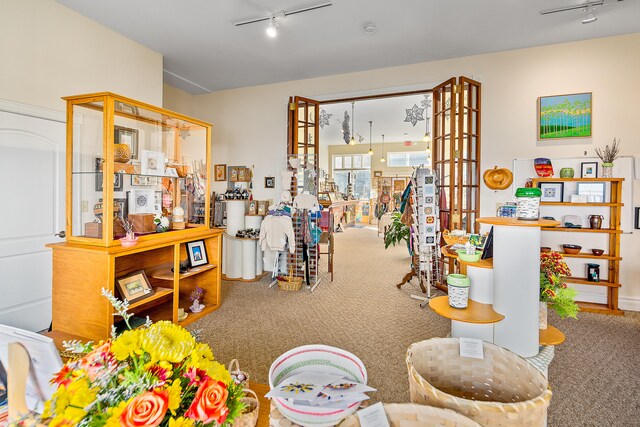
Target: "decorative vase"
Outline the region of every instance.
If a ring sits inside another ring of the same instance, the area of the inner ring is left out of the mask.
[[[132,247],[136,245],[138,241],[138,236],[137,238],[133,232],[131,233],[127,233],[126,236],[120,239],[120,242],[123,247]]]
[[[547,302],[541,301],[539,303],[539,329],[543,330],[547,329],[548,323],[547,324],[548,312],[548,306]]]
[[[122,163],[127,163],[131,158],[131,151],[129,146],[125,144],[114,144],[114,161]]]
[[[574,169],[572,168],[561,168],[560,173],[560,177],[563,178],[573,178],[575,173]]]
[[[612,178],[613,176],[612,172],[613,164],[614,163],[602,163],[603,178]]]

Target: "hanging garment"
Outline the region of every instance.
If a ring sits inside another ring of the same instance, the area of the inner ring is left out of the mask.
[[[259,241],[262,250],[284,251],[288,241],[290,254],[295,252],[295,236],[291,218],[287,216],[267,216],[263,221],[261,225]]]
[[[293,203],[293,207],[296,209],[306,209],[314,212],[319,210],[319,204],[315,195],[305,192],[296,196]]]
[[[281,171],[282,183],[282,188],[286,190],[290,189],[291,187],[291,181],[294,174],[294,172],[290,171],[283,171],[282,173]]]

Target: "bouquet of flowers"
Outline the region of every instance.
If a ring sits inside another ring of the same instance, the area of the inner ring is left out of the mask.
[[[554,309],[561,318],[569,317],[576,318],[579,308],[575,302],[575,298],[578,293],[573,289],[568,287],[565,281],[566,277],[571,275],[571,272],[560,253],[552,252],[540,253],[540,301],[548,302],[550,307]]]
[[[84,357],[67,363],[51,381],[59,387],[51,399],[45,403],[45,410],[42,416],[44,422],[53,427],[58,426],[154,427],[159,426],[176,427],[231,426],[235,418],[242,413],[244,405],[240,400],[244,395],[241,387],[234,383],[227,369],[215,360],[210,347],[206,344],[197,342],[193,335],[183,328],[168,321],[152,323],[148,318],[144,328],[126,331],[106,342],[95,345],[76,342],[66,343],[68,347],[80,352],[90,350]],[[118,300],[108,291],[103,289],[103,293],[109,300],[128,326],[131,314],[127,312],[129,303]]]

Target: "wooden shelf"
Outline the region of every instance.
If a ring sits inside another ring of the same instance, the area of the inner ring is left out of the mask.
[[[151,302],[171,294],[173,293],[173,289],[169,288],[161,287],[154,287],[154,294],[149,297],[139,300],[134,302],[129,305],[129,310],[131,310]]]
[[[554,227],[561,224],[559,221],[551,220],[544,220],[544,219],[532,221],[524,220],[519,220],[515,218],[507,217],[483,217],[476,220],[478,223],[485,224],[500,226],[511,226],[534,227]]]
[[[219,306],[211,305],[207,305],[202,311],[198,313],[194,313],[190,312],[187,307],[185,310],[189,313],[186,319],[177,323],[181,326],[185,326],[196,321],[197,320],[211,313],[219,308]]]
[[[550,325],[548,325],[547,329],[541,329],[539,332],[539,344],[547,346],[556,345],[562,344],[565,340],[565,335],[561,331],[554,327]]]
[[[580,284],[589,285],[599,286],[612,287],[621,287],[621,284],[617,283],[611,283],[607,281],[602,281],[602,280],[598,282],[589,281],[585,278],[579,277],[567,277],[566,279],[568,283]]]
[[[172,281],[174,278],[174,274],[171,270],[174,264],[170,263],[165,264],[152,268],[148,269],[146,272],[147,276],[155,279]],[[182,279],[199,274],[212,269],[215,269],[218,265],[212,264],[205,265],[189,269],[187,273],[179,274],[179,279]]]
[[[493,269],[493,258],[483,259],[485,260],[482,259],[476,262],[470,262],[464,261],[458,258],[458,262],[462,265],[464,265],[467,267],[474,267],[488,269]]]
[[[616,229],[611,229],[603,228],[599,229],[581,228],[557,227],[543,227],[542,230],[545,231],[553,231],[574,232],[597,233],[620,234],[622,233],[622,230]]]
[[[479,303],[469,299],[467,308],[459,309],[451,307],[448,302],[448,296],[445,295],[429,300],[429,306],[438,314],[449,319],[469,323],[486,324],[499,322],[504,319],[504,316],[494,311],[492,305]]]
[[[593,259],[616,260],[622,260],[622,257],[616,256],[611,256],[607,254],[599,255],[601,256],[590,254],[592,253],[579,252],[581,253],[576,254],[572,254],[560,253],[566,258],[578,258]]]
[[[620,207],[625,205],[622,203],[582,203],[560,202],[540,202],[540,205],[549,206],[577,206],[600,207]]]
[[[561,178],[547,177],[543,178],[539,177],[537,178],[533,178],[533,182],[557,182],[561,181],[566,182],[574,181],[579,182],[620,182],[624,181],[624,178]]]
[[[624,315],[624,311],[620,310],[612,309],[606,304],[576,301],[582,312],[590,312],[602,314],[606,314],[622,316]]]

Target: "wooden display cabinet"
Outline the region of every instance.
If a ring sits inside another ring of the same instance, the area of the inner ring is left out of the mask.
[[[140,240],[145,241],[163,237],[153,229],[153,216],[161,214],[170,218],[174,208],[181,206],[184,210],[184,222],[177,222],[171,233],[180,233],[192,228],[207,229],[209,224],[210,164],[211,124],[115,94],[105,92],[92,94],[65,97],[67,104],[67,204],[66,233],[68,242],[110,247],[119,245],[118,239],[124,236],[123,221],[133,220]]]

